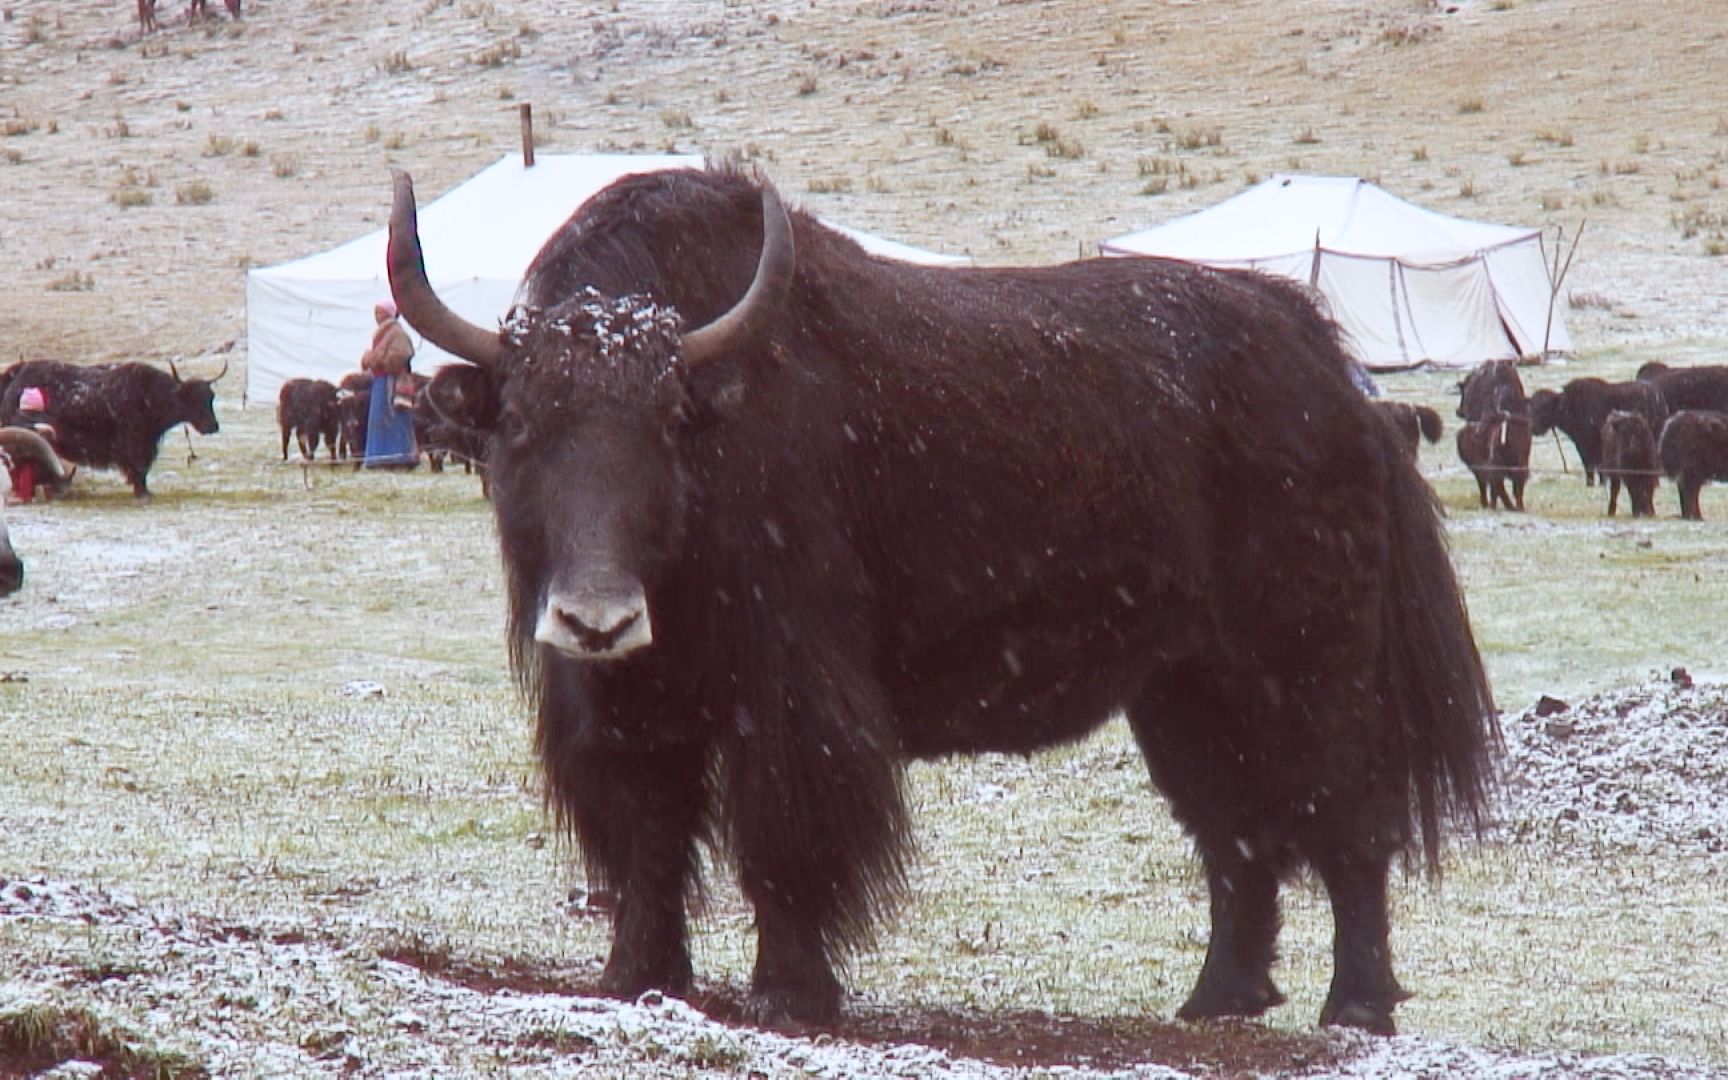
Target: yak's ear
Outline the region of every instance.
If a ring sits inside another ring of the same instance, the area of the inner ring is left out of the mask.
[[[679,416],[686,427],[697,430],[728,421],[744,409],[749,395],[745,372],[741,368],[730,365],[712,365],[708,368],[693,373],[686,384],[687,396],[680,406]]]
[[[498,395],[491,375],[483,369],[465,364],[454,364],[443,367],[435,373],[426,391],[428,399],[433,409],[444,421],[457,427],[487,431],[494,430],[498,417]]]

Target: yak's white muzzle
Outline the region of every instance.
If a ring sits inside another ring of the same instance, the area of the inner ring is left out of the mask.
[[[571,594],[552,594],[547,599],[536,626],[534,639],[573,659],[589,661],[621,658],[652,643],[653,635],[646,597],[638,585],[627,591],[584,592]]]

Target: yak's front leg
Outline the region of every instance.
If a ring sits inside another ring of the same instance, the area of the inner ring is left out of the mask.
[[[752,975],[747,1013],[754,1022],[770,1026],[793,1025],[830,1025],[839,1019],[843,991],[818,929],[809,925],[809,917],[795,897],[777,894],[773,882],[760,882],[746,888],[756,912],[757,954]]]
[[[756,911],[758,947],[747,1009],[753,1021],[766,1025],[826,1025],[838,1019],[843,991],[833,966],[846,950],[868,940],[874,921],[901,890],[907,831],[900,768],[886,739],[879,737],[869,716],[828,698],[823,707],[772,718],[728,749],[727,817],[742,890]]]
[[[616,893],[612,945],[601,983],[605,992],[630,999],[651,988],[685,996],[691,984],[692,968],[687,941],[686,904],[699,879],[699,840],[707,804],[706,749],[694,745],[642,751],[583,748],[564,753],[553,777],[554,796],[566,812],[580,843],[591,881]]]

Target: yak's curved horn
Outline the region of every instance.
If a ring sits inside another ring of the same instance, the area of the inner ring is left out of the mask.
[[[176,383],[183,382],[182,377],[174,360],[170,359],[166,361],[170,369],[170,372]]]
[[[226,373],[229,367],[229,357],[225,354],[221,370],[214,376],[207,381],[212,384],[221,379]]]
[[[466,321],[449,309],[437,296],[427,278],[417,228],[417,214],[411,178],[404,170],[393,169],[393,205],[389,228],[387,268],[393,298],[402,317],[433,344],[458,357],[485,368],[495,367],[503,356],[503,342],[499,334]]]
[[[66,468],[48,441],[35,431],[18,427],[0,427],[0,449],[15,457],[29,457],[49,471],[56,482],[66,479]]]
[[[764,230],[763,246],[754,280],[746,293],[734,307],[708,324],[683,335],[683,357],[687,366],[693,368],[745,345],[760,333],[779,308],[790,290],[796,265],[795,245],[789,216],[774,188],[764,183],[762,190]]]

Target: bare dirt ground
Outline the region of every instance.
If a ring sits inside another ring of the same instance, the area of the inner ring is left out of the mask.
[[[484,507],[463,481],[303,477],[274,467],[268,411],[224,398],[224,433],[190,459],[166,442],[153,506],[132,506],[114,477],[93,477],[77,499],[14,522],[36,583],[0,612],[0,717],[10,746],[0,847],[0,1074],[1017,1076],[1033,1075],[1723,1076],[1721,989],[1692,955],[1720,952],[1723,784],[1720,694],[1682,697],[1660,684],[1576,702],[1572,719],[1509,718],[1509,749],[1529,787],[1514,796],[1487,870],[1467,868],[1452,896],[1404,899],[1399,946],[1424,988],[1404,1011],[1418,1036],[1382,1042],[1312,1036],[1328,948],[1312,912],[1292,914],[1289,988],[1295,1010],[1265,1025],[1183,1028],[1167,1016],[1203,953],[1204,938],[1174,929],[1204,911],[1168,826],[1121,828],[1159,854],[1152,867],[1043,868],[1029,840],[1017,860],[953,856],[971,837],[934,837],[913,938],[891,937],[861,975],[847,1027],[818,1037],[765,1033],[724,1023],[734,1013],[747,914],[722,895],[703,959],[734,975],[704,987],[705,1017],[671,1001],[594,1000],[601,933],[580,911],[548,911],[543,898],[571,887],[541,830],[518,712],[502,675],[495,559]],[[389,164],[413,172],[427,199],[518,146],[516,105],[533,102],[542,151],[683,150],[756,162],[787,194],[827,218],[986,263],[1047,262],[1089,254],[1098,240],[1206,206],[1275,171],[1361,174],[1447,214],[1564,228],[1583,240],[1561,298],[1581,353],[1637,358],[1728,358],[1728,27],[1715,0],[248,0],[244,20],[187,25],[180,0],[163,0],[164,29],[141,39],[129,3],[0,0],[0,358],[231,360],[244,373],[244,269],[296,258],[381,225]],[[963,821],[1018,816],[1019,766],[972,765],[920,781],[926,809]],[[1104,922],[1096,940],[1059,941],[1039,918],[993,919],[979,912],[1037,900],[1041,879],[1071,875]],[[1478,901],[1471,875],[1490,877],[1540,850],[1594,894],[1552,913],[1545,894]],[[1533,957],[1577,919],[1578,978],[1468,947],[1457,926],[1515,920]],[[1659,881],[1669,910],[1650,917],[1656,957],[1595,956],[1620,944],[1601,893]],[[1112,749],[1065,759],[1063,798],[1129,800],[1143,787]],[[1171,909],[1131,910],[1174,943],[1155,963],[1124,946],[1132,932],[1109,920],[1147,878],[1172,892]],[[1459,985],[1554,981],[1576,995],[1502,1003],[1454,1000]],[[948,910],[941,875],[1019,873],[986,906],[967,893]],[[403,563],[355,566],[344,544],[400,541]],[[1620,746],[1668,766],[1616,787]],[[1512,708],[1549,687],[1542,670],[1516,669]],[[1096,821],[1064,821],[1052,845],[1084,836]],[[1661,667],[1674,646],[1622,664]]]

